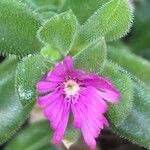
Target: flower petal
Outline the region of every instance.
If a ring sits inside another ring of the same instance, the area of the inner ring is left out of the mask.
[[[64,105],[63,96],[61,96],[54,101],[57,101],[56,105],[52,108],[52,107],[50,108],[52,109],[51,111],[49,107],[48,110],[49,108],[48,113],[47,111],[48,115],[48,119],[50,120],[52,128],[55,129],[56,129],[61,119],[64,107]]]
[[[117,103],[119,101],[120,97],[120,93],[115,90],[116,91],[112,90],[108,90],[106,89],[103,91],[99,91],[99,95],[104,99],[108,101],[113,103]]]
[[[39,107],[43,108],[49,105],[55,101],[55,99],[61,95],[60,91],[55,90],[55,91],[44,96],[39,96],[37,101],[39,106]]]
[[[71,106],[71,109],[73,114],[74,120],[73,124],[75,128],[81,128],[82,122],[80,117],[80,113],[78,111],[76,107],[78,106],[75,104]]]
[[[55,129],[58,127],[60,121],[61,121],[63,113],[64,108],[63,104],[61,108],[60,107],[59,113],[55,116],[57,117],[53,117],[51,121],[51,126],[54,130]]]
[[[109,126],[109,123],[105,117],[104,115],[103,118],[103,122],[106,128],[107,127]]]
[[[70,108],[70,103],[67,103],[66,101],[65,106],[61,120],[61,122],[59,122],[59,124],[56,130],[55,131],[54,135],[53,136],[53,143],[56,144],[60,144],[62,139],[64,135],[65,130],[67,126],[69,116]]]
[[[95,139],[98,135],[98,133],[101,127],[102,129],[104,125],[103,124],[102,117],[104,116],[100,113],[99,112],[96,108],[85,102],[85,98],[83,97],[79,99],[81,100],[77,102],[79,103],[77,104],[79,108],[77,108],[80,116],[82,119],[82,121],[84,124],[85,122],[88,127],[90,131],[94,138],[95,136]]]
[[[53,82],[58,84],[59,82],[63,82],[64,78],[63,80],[63,77],[57,76],[52,74],[52,72],[49,72],[46,78],[47,81]]]
[[[85,92],[86,94],[87,95],[84,97],[88,97],[87,101],[88,100],[92,103],[88,106],[92,105],[98,109],[95,109],[102,113],[105,113],[106,112],[108,108],[106,102],[100,97],[98,92],[99,92],[96,88],[92,87],[88,86],[90,87],[87,87],[87,91]]]
[[[66,71],[72,71],[73,69],[73,60],[71,56],[66,56],[63,62],[64,66],[65,64]]]
[[[91,149],[95,149],[96,145],[96,142],[94,138],[91,134],[86,124],[84,124],[81,129],[84,139],[86,143]]]
[[[86,76],[82,77],[82,83],[87,86],[92,86],[96,88],[104,90],[102,89],[108,89],[115,90],[115,89],[112,83],[107,79],[103,77],[93,74],[87,74],[89,75],[84,75]]]
[[[44,93],[54,90],[56,88],[57,84],[52,83],[44,81],[39,81],[36,86],[37,91],[40,93]]]
[[[50,94],[43,96],[38,97],[38,100],[37,100],[39,107],[44,108],[45,107],[54,101],[53,97],[52,99],[53,95],[51,92]]]
[[[47,80],[51,80],[50,81],[54,78],[56,82],[58,79],[58,81],[64,78],[65,73],[66,75],[66,70],[64,65],[61,61],[60,63],[57,63],[52,71],[50,71],[47,75]]]
[[[54,99],[53,103],[50,104],[44,109],[44,113],[45,117],[50,118],[50,116],[54,109],[59,105],[60,101],[59,99],[55,100]]]

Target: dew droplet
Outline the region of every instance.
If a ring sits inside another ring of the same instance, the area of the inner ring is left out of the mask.
[[[33,54],[29,54],[28,57],[31,57],[32,55]]]
[[[28,89],[23,88],[25,87],[19,86],[18,88],[19,96],[23,99],[27,100],[31,99],[31,98],[33,95],[33,91]]]

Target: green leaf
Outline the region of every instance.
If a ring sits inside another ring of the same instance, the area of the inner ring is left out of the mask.
[[[53,17],[48,21],[39,29],[38,34],[39,39],[42,43],[47,44],[48,44],[55,49],[57,49],[61,54],[65,55],[69,52],[71,48],[77,33],[78,29],[78,23],[76,18],[71,10],[66,12],[56,15]]]
[[[47,72],[51,70],[51,66],[50,64],[46,64],[44,58],[40,55],[36,55],[34,56],[28,57],[23,60],[23,61],[19,63],[17,68],[16,75],[15,84],[17,93],[21,102],[23,106],[27,105],[32,102],[35,102],[36,100],[36,84]]]
[[[98,42],[94,42],[80,52],[75,55],[74,58],[74,63],[76,68],[79,68],[93,73],[97,73],[103,69],[105,63],[106,57],[106,47],[105,40],[103,39],[99,40]]]
[[[132,48],[135,52],[139,52],[143,50],[144,49],[148,49],[150,46],[149,40],[150,38],[150,28],[149,30],[150,24],[150,18],[149,21],[143,22],[142,25],[137,26],[139,25],[136,26],[138,27],[132,26],[134,27],[132,31],[133,34],[132,34],[128,40],[128,43],[131,48],[132,46]],[[137,24],[136,21],[135,23]]]
[[[18,61],[15,56],[12,56],[8,58],[7,57],[4,59],[5,60],[1,62],[0,65],[0,74],[4,73],[2,72],[7,72],[8,69],[8,72],[11,68],[12,67],[17,64]]]
[[[14,83],[14,75],[15,73],[17,60],[13,59],[8,59],[2,63],[2,68],[0,64],[0,96],[1,94],[0,99],[0,144],[1,144],[8,140],[18,129],[23,123],[27,117],[32,108],[34,104],[32,103],[29,105],[23,108],[15,92]]]
[[[110,0],[91,0],[93,1],[89,0],[65,0],[64,6],[63,7],[63,11],[65,10],[72,9],[74,13],[77,17],[80,23],[83,24],[95,11],[96,10],[101,7],[104,3],[108,2]]]
[[[135,11],[135,15],[134,24],[132,30],[132,35],[131,33],[127,40],[129,45],[133,48],[131,49],[136,51],[134,52],[138,52],[138,53],[144,50],[145,49],[146,49],[150,48],[150,41],[149,43],[150,35],[150,14],[149,16],[150,1],[148,0],[138,0],[136,3]]]
[[[36,9],[36,13],[39,13],[41,18],[42,20],[43,18],[43,21],[49,20],[50,18],[58,14],[48,8],[48,9],[47,11],[47,7],[45,7],[37,10]]]
[[[55,147],[50,144],[48,144],[38,149],[39,150],[56,150],[58,149],[54,148]]]
[[[0,3],[0,52],[8,54],[14,54],[20,56],[24,56],[30,54],[36,53],[36,52],[40,51],[41,45],[41,44],[36,37],[36,33],[41,24],[37,16],[35,16],[30,9],[29,10],[26,6],[19,2],[17,2],[13,0],[1,0]]]
[[[61,5],[61,2],[57,2],[54,0],[23,0],[21,1],[30,7],[35,13],[37,13],[40,17],[42,21],[44,21],[49,19],[57,13],[59,8],[59,5]]]
[[[65,132],[64,139],[65,140],[69,142],[70,143],[74,143],[76,141],[80,134],[80,132],[79,132],[73,128],[73,127],[72,123],[69,123]]]
[[[48,122],[44,121],[39,121],[41,122],[37,122],[28,126],[19,132],[13,140],[6,146],[4,150],[37,150],[45,148],[45,146],[49,146],[49,150],[55,150],[54,146],[51,145],[50,142],[52,132],[49,126]]]
[[[129,48],[122,44],[118,44],[118,45],[109,46],[108,49],[108,58],[112,60],[114,62],[116,62],[127,70],[131,73],[136,76],[143,81],[148,85],[150,86],[150,62],[138,56],[137,56],[131,52],[130,52]]]
[[[114,63],[107,62],[102,73],[103,76],[108,77],[120,92],[121,94],[121,98],[118,104],[111,104],[109,105],[109,109],[108,113],[107,113],[110,120],[116,126],[120,125],[127,117],[129,114],[131,110],[133,102],[133,97],[132,82],[129,75],[124,73],[126,72],[125,71],[117,65],[113,64]]]
[[[41,55],[48,61],[53,63],[61,58],[61,56],[59,52],[51,47],[52,46],[48,45],[44,47],[41,49]]]
[[[64,0],[23,0],[21,1],[25,3],[33,9],[36,10],[43,7],[48,6],[52,6],[52,5],[56,7],[57,6],[62,5],[63,1]]]
[[[134,80],[133,89],[134,87],[134,100],[132,110],[126,120],[119,126],[118,127],[112,126],[112,128],[116,133],[125,138],[130,140],[134,143],[136,143],[140,145],[145,147],[150,148],[150,127],[149,129],[150,121],[150,108],[149,110],[150,102],[150,88],[149,88],[141,82],[137,80]]]
[[[75,48],[77,47],[81,48],[80,49],[86,45],[91,42],[99,39],[103,37],[105,37],[106,41],[109,41],[116,40],[122,37],[129,31],[131,24],[133,16],[132,15],[132,10],[128,0],[110,0],[109,2],[105,4],[94,13],[81,28],[78,37],[74,46]]]
[[[142,51],[141,50],[139,54],[146,59],[150,61],[150,48]]]

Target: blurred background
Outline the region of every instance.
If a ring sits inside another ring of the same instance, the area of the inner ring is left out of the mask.
[[[150,0],[132,0],[132,2],[134,6],[134,23],[129,34],[124,38],[122,40],[124,43],[129,49],[131,51],[137,55],[144,58],[148,60],[150,60]],[[135,145],[128,141],[123,139],[112,133],[111,132],[109,129],[107,129],[103,131],[101,137],[97,139],[98,147],[102,150],[146,150],[146,149],[137,145]],[[37,109],[35,109],[29,119],[27,119],[26,123],[21,127],[19,132],[28,126],[30,122],[33,122],[43,117],[37,113],[40,111]],[[17,147],[13,148],[13,147],[6,148],[6,147],[9,142],[9,141],[4,144],[5,145],[0,146],[0,149],[3,150],[22,150],[18,148]],[[0,62],[2,62],[5,58],[5,56],[1,55],[0,56]],[[44,149],[44,150],[49,149],[49,146],[47,144]],[[27,134],[23,134],[22,133],[23,138],[26,138]],[[27,149],[30,150],[36,150],[36,148],[30,148],[32,149]],[[29,132],[30,134],[30,130],[26,130],[26,133]],[[39,132],[40,128],[37,131],[35,130],[36,133]],[[13,137],[11,138],[13,138],[19,133],[15,133],[17,134]],[[43,132],[41,133],[38,134],[44,134]],[[34,134],[36,135],[34,136],[40,136],[38,135]],[[47,124],[46,127],[44,128],[47,128]],[[50,150],[52,150],[51,147]]]

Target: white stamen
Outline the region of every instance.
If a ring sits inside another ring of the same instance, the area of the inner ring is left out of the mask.
[[[80,89],[80,88],[76,81],[72,80],[69,80],[65,82],[64,85],[64,91],[66,95],[67,98],[70,98],[71,96],[75,96],[78,92]]]

